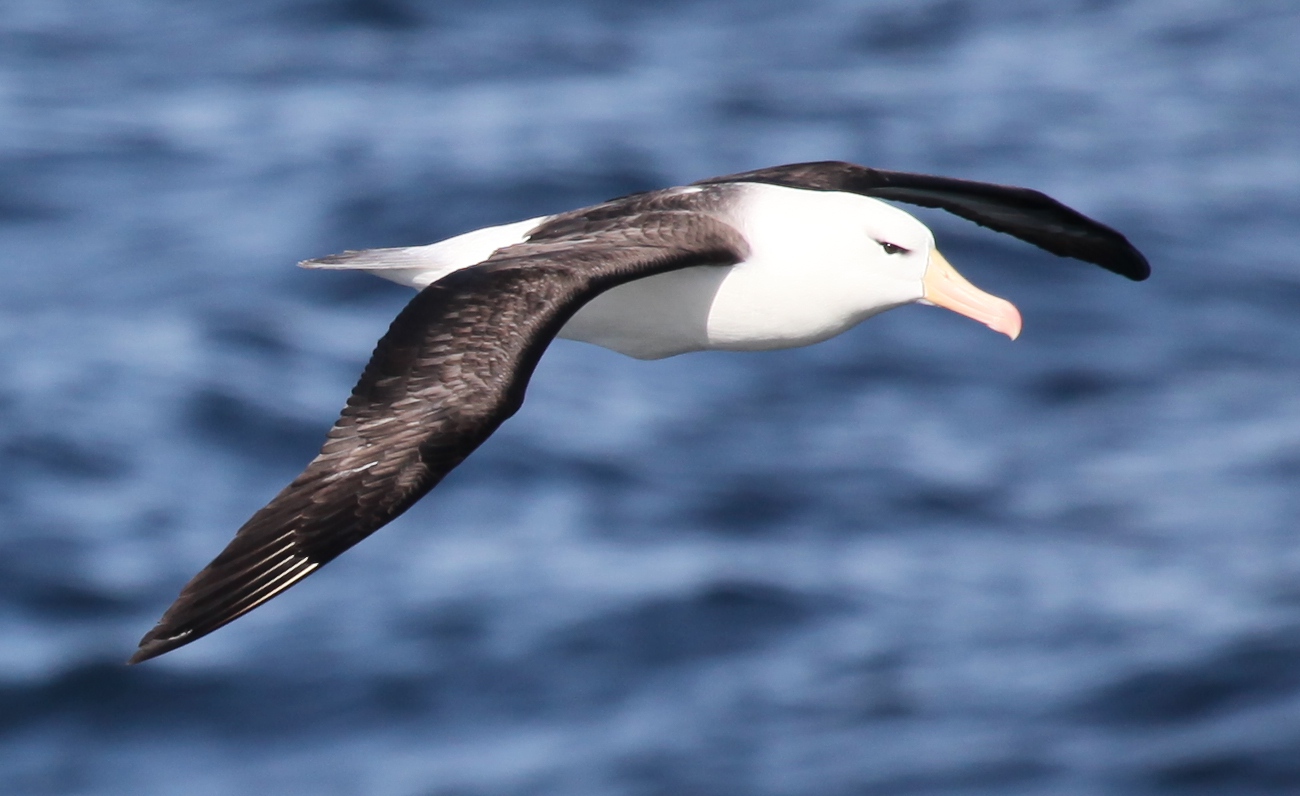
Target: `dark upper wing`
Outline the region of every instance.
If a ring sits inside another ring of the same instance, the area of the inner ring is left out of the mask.
[[[1151,272],[1147,260],[1122,234],[1034,190],[944,177],[879,170],[842,162],[817,162],[785,165],[707,179],[698,183],[761,182],[806,189],[841,191],[930,207],[940,208],[994,230],[1014,236],[1053,253],[1090,262],[1134,280],[1145,280]]]
[[[189,582],[155,628],[144,637],[130,663],[143,661],[188,643],[232,621],[285,590],[403,512],[462,461],[521,405],[528,380],[543,351],[568,319],[591,298],[616,285],[656,273],[705,264],[733,264],[743,259],[748,248],[739,232],[708,215],[683,210],[646,209],[644,198],[628,202],[620,219],[608,203],[599,219],[584,221],[580,210],[539,228],[532,241],[500,250],[482,264],[452,273],[424,289],[401,312],[380,342],[320,453],[290,485],[248,520],[221,554]]]

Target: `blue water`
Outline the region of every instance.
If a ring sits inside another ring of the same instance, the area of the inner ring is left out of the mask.
[[[215,2],[11,0],[0,2],[0,786],[4,794],[754,795],[1293,794],[1300,790],[1300,10],[1291,0],[680,2],[630,5],[614,0],[421,4],[400,0]],[[1022,307],[1026,331],[1017,343],[934,308],[902,308],[819,347],[761,354],[699,354],[646,364],[578,343],[558,342],[542,362],[524,410],[414,510],[284,596],[195,645],[138,668],[121,664],[178,590],[311,457],[378,337],[410,294],[364,275],[299,271],[295,261],[344,249],[412,244],[641,190],[777,163],[829,158],[1036,187],[1121,229],[1150,256],[1156,276],[1138,285],[937,213],[921,213],[958,269]]]

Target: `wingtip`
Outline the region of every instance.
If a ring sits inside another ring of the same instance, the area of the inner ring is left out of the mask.
[[[1136,282],[1144,281],[1151,276],[1151,267],[1145,255],[1125,236],[1117,230],[1070,210],[1082,219],[1084,224],[1092,227],[1096,236],[1090,246],[1077,251],[1047,249],[1061,256],[1070,257],[1095,264],[1106,270]]]
[[[126,665],[131,666],[138,664],[162,654],[165,650],[154,649],[146,646],[142,643],[141,647],[126,661]]]
[[[1140,251],[1125,240],[1128,250],[1121,267],[1113,269],[1118,273],[1133,281],[1146,281],[1151,275],[1151,268],[1148,260]]]
[[[139,649],[126,661],[127,665],[134,665],[154,658],[185,645],[194,639],[192,632],[188,631],[172,636],[165,636],[160,634],[161,626],[147,633],[139,644]]]
[[[1140,267],[1135,269],[1135,273],[1131,278],[1135,281],[1146,281],[1151,275],[1151,268],[1147,260],[1139,254]]]

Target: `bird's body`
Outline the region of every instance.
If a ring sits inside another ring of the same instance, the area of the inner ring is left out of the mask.
[[[517,410],[536,362],[555,335],[591,343],[649,360],[697,350],[761,350],[807,345],[835,336],[874,314],[912,302],[933,303],[967,315],[1015,338],[1021,319],[1014,307],[967,284],[935,249],[932,233],[915,218],[879,198],[939,207],[1062,255],[1094,262],[1133,279],[1146,278],[1147,262],[1121,235],[1034,191],[943,178],[878,171],[839,162],[776,167],[613,200],[592,207],[478,230],[428,246],[348,252],[302,263],[307,267],[364,270],[421,290],[385,334],[319,454],[299,477],[247,522],[223,552],[185,587],[180,597],[143,641],[132,662],[154,657],[207,634],[280,593],[410,507]]]
[[[587,302],[561,330],[558,337],[592,343],[641,359],[656,359],[698,350],[765,350],[808,345],[836,335],[878,312],[922,298],[917,279],[891,279],[889,274],[862,265],[884,255],[877,240],[892,236],[891,242],[911,241],[908,250],[926,250],[934,242],[928,230],[910,215],[879,200],[854,194],[807,190],[767,184],[750,183],[676,188],[657,193],[657,200],[683,199],[743,234],[750,250],[743,261],[732,265],[698,266],[646,277],[612,288]],[[556,217],[548,216],[473,231],[429,246],[365,252],[368,263],[328,257],[324,268],[363,268],[398,283],[421,289],[456,270],[477,265],[497,250],[526,242],[528,234]],[[376,251],[387,252],[389,268],[374,262]],[[872,306],[863,307],[862,295],[874,296]]]

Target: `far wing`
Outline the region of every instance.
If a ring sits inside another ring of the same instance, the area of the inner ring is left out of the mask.
[[[1054,254],[1090,262],[1134,280],[1145,280],[1151,272],[1147,260],[1121,233],[1074,210],[1044,194],[1030,189],[943,177],[873,169],[849,163],[828,161],[785,165],[702,180],[699,184],[759,182],[813,190],[842,191],[929,207],[940,208],[991,229],[1017,237]]]
[[[295,480],[248,520],[225,549],[187,584],[155,628],[145,636],[130,663],[146,660],[198,639],[276,596],[402,513],[460,463],[521,406],[530,376],[545,349],[567,320],[586,302],[614,286],[646,276],[692,266],[739,263],[748,250],[738,231],[706,214],[678,210],[636,213],[568,237],[553,229],[544,241],[505,247],[480,265],[452,272],[419,293],[399,315],[380,342],[320,453]]]

